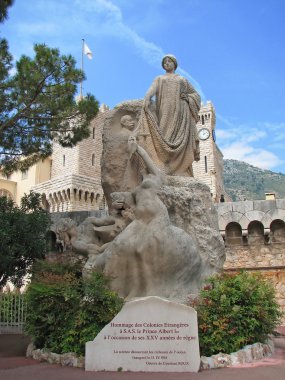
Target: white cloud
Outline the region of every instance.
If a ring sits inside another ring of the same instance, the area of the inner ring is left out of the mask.
[[[161,60],[165,53],[161,47],[152,42],[146,40],[142,37],[134,30],[124,23],[122,13],[120,8],[108,0],[91,0],[82,2],[81,0],[76,0],[76,4],[87,12],[91,12],[93,11],[102,14],[106,16],[104,28],[105,33],[132,43],[141,57],[149,64],[153,66],[161,66]],[[177,71],[182,75],[189,79],[200,94],[205,102],[206,98],[199,83],[186,71],[179,67]]]
[[[265,122],[259,122],[253,126],[249,124],[241,124],[230,122],[219,114],[219,120],[229,128],[217,129],[217,135],[219,147],[220,147],[225,159],[234,159],[243,161],[255,166],[266,169],[272,169],[284,163],[283,156],[278,155],[274,141],[280,141],[280,131],[284,131],[284,123],[276,124]],[[272,152],[274,149],[275,153]]]
[[[70,50],[74,45],[74,38],[80,40],[82,36],[96,37],[106,35],[113,37],[131,45],[139,56],[147,63],[152,66],[157,67],[161,67],[161,60],[165,53],[162,48],[152,41],[148,41],[140,35],[124,21],[124,16],[120,7],[109,0],[72,0],[58,4],[58,2],[53,0],[49,0],[49,2],[41,1],[36,3],[37,10],[41,16],[41,21],[35,20],[36,19],[23,21],[17,26],[19,35],[25,35],[25,41],[29,41],[32,48],[34,42],[40,34],[43,39],[53,37],[52,43],[58,46],[59,42],[59,36],[64,34],[69,37],[65,42],[65,48]],[[184,76],[190,81],[200,94],[204,102],[206,98],[199,83],[186,71],[179,67],[177,72]],[[32,8],[32,3],[27,5]],[[31,53],[31,49],[25,50]],[[143,28],[140,23],[140,30]],[[23,48],[23,42],[21,44]]]
[[[255,166],[265,169],[272,169],[277,166],[284,162],[281,160],[273,153],[264,149],[255,148],[245,143],[240,142],[236,142],[222,149],[223,154],[225,159],[233,159],[243,161]]]

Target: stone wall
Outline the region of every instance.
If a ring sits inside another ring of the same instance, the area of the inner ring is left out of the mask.
[[[33,190],[41,194],[42,194],[42,201],[44,208],[53,213],[58,212],[92,210],[96,210],[105,208],[105,202],[100,179],[78,175],[68,174],[70,175],[61,176],[33,187]]]
[[[224,265],[224,270],[234,272],[238,270],[244,269],[253,273],[259,273],[264,278],[271,282],[275,289],[276,295],[276,299],[282,310],[285,313],[285,275],[284,256],[285,256],[284,249],[284,245],[277,247],[268,247],[261,252],[248,248],[246,249],[241,247],[229,248],[226,249],[226,261]],[[285,314],[284,315],[282,322],[285,326]],[[282,264],[279,266],[275,264]]]
[[[94,178],[100,178],[101,173],[100,162],[102,151],[102,132],[106,111],[100,110],[97,115],[90,124],[90,136],[82,141],[72,148],[64,148],[57,143],[53,144],[52,166],[51,177],[52,181],[55,178],[69,174],[76,174]],[[94,154],[94,160],[91,159]]]
[[[90,134],[89,138],[85,139],[72,148],[64,148],[54,142],[53,149],[51,175],[51,179],[34,186],[33,190],[42,194],[42,202],[44,207],[51,212],[80,211],[86,210],[87,211],[105,209],[106,205],[101,183],[101,168],[100,163],[102,152],[102,133],[105,117],[108,112],[108,108],[102,105],[97,115],[90,124]]]
[[[78,147],[79,149],[79,153],[78,172],[82,175],[94,178],[101,179],[101,167],[102,143],[102,136],[103,126],[106,114],[105,112],[99,111],[95,119],[91,122],[90,129],[91,133],[89,138],[80,143]]]
[[[219,217],[219,229],[225,241],[226,249],[226,261],[224,265],[225,270],[230,271],[235,271],[240,269],[244,269],[248,271],[261,273],[261,275],[271,281],[275,288],[277,300],[285,313],[285,199],[277,199],[275,200],[265,200],[221,203],[216,205]],[[285,323],[285,315],[282,323]]]

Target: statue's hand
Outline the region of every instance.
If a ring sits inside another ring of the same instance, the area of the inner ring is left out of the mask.
[[[129,137],[128,142],[128,149],[127,147],[128,152],[130,155],[130,156],[137,151],[138,143],[137,145],[136,137],[132,135],[132,136]]]
[[[188,102],[188,97],[186,93],[181,93],[180,96],[180,98]]]

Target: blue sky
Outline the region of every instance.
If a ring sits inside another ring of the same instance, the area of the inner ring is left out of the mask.
[[[143,98],[154,77],[162,73],[161,58],[166,53],[173,53],[178,59],[180,73],[188,78],[200,93],[204,101],[211,100],[216,110],[217,122],[216,127],[217,143],[226,158],[238,159],[259,167],[285,173],[285,0],[73,0],[15,0],[14,6],[10,8],[8,20],[0,26],[1,36],[8,39],[11,52],[16,60],[23,54],[33,56],[33,43],[45,43],[49,46],[59,48],[61,53],[72,54],[81,66],[81,41],[83,37],[93,54],[93,59],[84,58],[84,70],[88,78],[84,83],[84,92],[93,93],[100,102],[112,107],[124,100]]]

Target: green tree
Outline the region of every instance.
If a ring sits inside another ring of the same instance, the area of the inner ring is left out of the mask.
[[[0,227],[0,287],[4,286],[9,279],[17,287],[22,285],[24,276],[28,273],[32,265],[36,259],[43,258],[46,251],[46,241],[45,237],[47,229],[50,224],[50,220],[49,216],[40,206],[40,195],[30,191],[30,194],[23,197],[19,207],[14,204],[13,201],[5,197],[0,197],[0,218],[1,222]]]
[[[34,58],[23,55],[16,63],[14,74],[11,76],[12,58],[8,48],[8,42],[4,39],[0,39],[0,165],[6,174],[15,170],[25,170],[36,162],[49,156],[52,152],[52,141],[57,141],[64,147],[72,147],[85,138],[89,136],[89,124],[98,112],[98,102],[93,95],[89,94],[79,100],[75,99],[78,84],[85,79],[84,73],[75,67],[76,63],[73,57],[69,55],[61,55],[58,49],[50,48],[43,44],[34,44],[34,50],[35,54]],[[0,21],[7,17],[7,7],[12,2],[6,1],[1,5],[0,16]]]
[[[12,5],[14,2],[14,0],[1,0],[0,5],[0,22],[2,22],[6,19],[7,19],[8,14],[7,13],[8,7]]]

